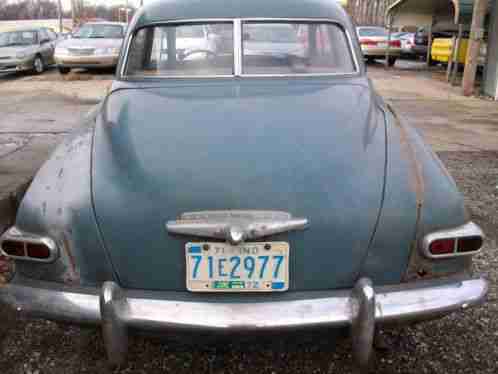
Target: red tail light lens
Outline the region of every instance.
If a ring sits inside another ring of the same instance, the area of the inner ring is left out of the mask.
[[[24,243],[19,241],[10,240],[6,240],[2,242],[2,249],[8,256],[23,257],[25,256]]]
[[[483,240],[482,237],[476,236],[472,237],[468,237],[458,239],[457,252],[460,253],[465,253],[474,252],[480,250],[483,244]]]
[[[432,255],[443,255],[450,254],[454,253],[455,249],[455,239],[440,239],[432,242],[429,247],[429,250]]]
[[[401,42],[399,40],[395,40],[390,42],[390,46],[398,48],[402,47],[401,46]]]
[[[29,258],[42,259],[46,259],[50,258],[51,253],[49,248],[44,244],[42,243],[27,243],[27,255]]]
[[[368,39],[361,39],[360,42],[361,45],[372,46],[377,46],[378,43],[376,41]]]

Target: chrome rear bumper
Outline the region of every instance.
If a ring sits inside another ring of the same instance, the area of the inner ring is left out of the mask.
[[[214,301],[192,301],[188,299],[173,299],[174,293],[123,290],[114,282],[105,282],[101,289],[64,286],[52,283],[17,280],[0,288],[0,301],[27,315],[81,324],[102,325],[110,362],[121,363],[126,353],[128,328],[147,330],[204,330],[213,331],[278,330],[315,327],[335,327],[352,326],[354,352],[358,363],[366,363],[370,357],[375,324],[405,322],[434,318],[478,304],[484,300],[489,285],[483,278],[465,278],[427,281],[382,287],[373,287],[370,280],[364,278],[358,281],[353,290],[300,293],[309,297],[293,299],[287,298],[249,303]]]

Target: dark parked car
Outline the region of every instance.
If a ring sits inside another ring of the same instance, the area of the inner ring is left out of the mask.
[[[414,38],[414,45],[412,49],[414,54],[425,58],[427,57],[428,50],[429,38],[428,29],[425,27],[421,27],[417,29]],[[436,38],[445,38],[452,37],[453,33],[450,31],[439,31],[435,30],[433,33],[433,40]]]
[[[175,0],[147,3],[134,17],[120,57],[117,76],[104,101],[87,120],[85,128],[67,139],[38,173],[21,202],[15,223],[0,239],[1,251],[16,261],[16,274],[0,291],[0,301],[26,314],[66,322],[101,326],[109,361],[119,365],[126,357],[129,331],[186,331],[230,334],[350,326],[355,365],[365,369],[371,361],[375,329],[385,323],[405,323],[444,316],[484,301],[488,282],[471,272],[472,256],[480,251],[484,237],[480,228],[468,219],[462,196],[446,169],[414,129],[405,124],[377,94],[367,77],[360,45],[350,18],[338,3],[327,0],[259,0],[232,2],[220,1]],[[221,53],[206,49],[203,58],[185,59],[186,40],[177,41],[201,25],[210,30],[231,29],[232,45]]]
[[[414,33],[406,32],[397,32],[399,33],[394,33],[392,34],[392,38],[396,40],[399,40],[401,44],[401,56],[404,57],[413,57],[416,55],[414,50],[415,44],[415,35]]]
[[[54,64],[54,51],[57,38],[57,34],[48,28],[31,28],[27,29],[18,29],[0,33],[0,73],[17,72],[32,72],[39,74],[43,73],[47,66]]]

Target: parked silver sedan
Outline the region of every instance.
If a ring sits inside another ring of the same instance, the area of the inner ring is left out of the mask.
[[[31,28],[29,29],[19,29],[0,33],[0,73],[22,72],[27,71],[33,72],[41,75],[47,66],[54,64],[54,52],[57,36],[52,30],[45,28]]]
[[[363,27],[357,27],[357,32],[361,47],[362,52],[365,58],[369,61],[373,61],[376,59],[385,59],[387,50],[389,49],[389,55],[388,66],[394,66],[396,61],[400,56],[401,52],[401,41],[397,39],[388,40],[388,31],[382,27],[373,27],[369,26],[367,27],[361,26]]]
[[[126,28],[126,24],[106,22],[100,22],[98,23],[88,23],[84,25],[75,32],[70,39],[64,40],[58,44],[55,53],[55,59],[59,70],[61,74],[67,74],[73,68],[108,68],[117,66],[118,59]]]

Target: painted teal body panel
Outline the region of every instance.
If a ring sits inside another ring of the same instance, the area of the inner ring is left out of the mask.
[[[250,18],[254,17],[263,18],[327,18],[336,20],[342,23],[349,23],[349,18],[343,8],[334,1],[324,0],[276,0],[272,1],[262,0],[254,0],[250,1],[242,0],[212,0],[208,2],[201,0],[164,0],[148,4],[139,11],[132,24],[131,29],[158,22],[162,22],[167,20],[184,19],[227,18]]]
[[[362,275],[370,277],[380,284],[397,284],[405,277],[412,249],[417,250],[419,242],[424,235],[438,230],[457,227],[469,221],[464,209],[463,197],[457,189],[455,183],[431,149],[426,146],[417,132],[396,118],[390,110],[386,107],[387,158],[386,185],[382,211],[377,230],[362,271]],[[465,270],[468,261],[462,257],[433,263],[421,258],[417,260],[420,267],[448,273],[457,273]],[[393,248],[393,243],[397,243],[397,248]]]
[[[55,263],[45,264],[18,261],[16,268],[21,274],[30,278],[88,286],[96,286],[107,280],[115,279],[113,270],[107,258],[95,219],[91,195],[91,152],[94,128],[94,118],[89,118],[83,129],[69,136],[55,151],[51,157],[38,172],[19,208],[15,227],[32,234],[47,235],[55,240],[60,249],[61,255]]]
[[[167,234],[164,223],[187,211],[237,209],[266,209],[287,211],[298,217],[307,217],[311,223],[309,230],[271,239],[289,241],[291,249],[291,290],[316,290],[351,287],[356,279],[373,234],[381,206],[385,160],[385,129],[384,122],[372,100],[371,92],[366,79],[270,80],[185,83],[166,83],[160,88],[118,90],[108,97],[97,125],[94,152],[95,161],[93,182],[96,213],[111,259],[124,287],[172,290],[185,290],[185,263],[184,246],[188,238],[175,238]]]

